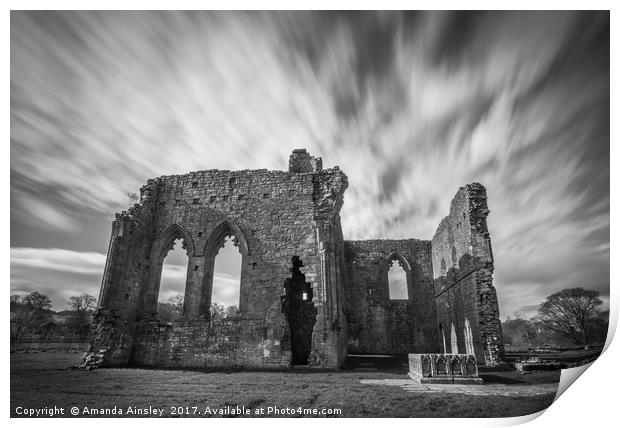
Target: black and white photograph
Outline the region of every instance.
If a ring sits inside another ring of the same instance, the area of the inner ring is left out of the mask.
[[[10,18],[10,417],[15,418],[187,417],[194,418],[505,418],[536,414],[549,408],[557,397],[562,373],[594,363],[604,350],[610,322],[610,10],[384,11],[10,10]]]

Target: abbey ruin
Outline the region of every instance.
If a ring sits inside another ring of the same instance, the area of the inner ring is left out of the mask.
[[[321,158],[314,158],[302,148],[291,153],[288,171],[248,170],[207,170],[149,180],[140,190],[140,202],[114,219],[97,311],[93,327],[94,339],[88,352],[100,354],[101,366],[140,365],[162,367],[286,367],[296,365],[340,368],[348,354],[386,354],[435,353],[475,355],[478,364],[494,365],[502,358],[503,346],[496,293],[492,281],[494,264],[486,218],[489,213],[485,188],[476,182],[460,188],[452,201],[449,214],[442,220],[432,240],[343,240],[340,213],[348,183],[347,176],[337,167],[323,170]],[[216,325],[209,318],[216,255],[227,237],[232,237],[242,257],[239,310]],[[182,239],[188,260],[183,313],[179,322],[163,323],[158,317],[158,296],[164,259],[176,239]],[[403,267],[406,277],[406,298],[391,299],[388,289],[388,269],[395,263]]]

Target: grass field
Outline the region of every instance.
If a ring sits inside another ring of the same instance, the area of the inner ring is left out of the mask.
[[[117,369],[71,370],[71,366],[79,362],[81,353],[43,352],[39,353],[11,353],[11,413],[16,417],[16,407],[36,409],[57,406],[65,409],[65,416],[72,406],[102,409],[116,406],[121,409],[153,407],[163,409],[165,418],[171,416],[171,407],[187,408],[191,414],[194,406],[204,414],[206,409],[245,407],[251,409],[263,408],[266,416],[269,407],[321,409],[340,409],[339,417],[503,417],[530,414],[544,409],[552,403],[554,395],[536,396],[479,396],[439,393],[413,394],[396,387],[380,385],[361,385],[360,379],[407,378],[401,366],[368,368],[368,363],[350,364],[346,371],[254,371],[216,372],[128,368]],[[487,383],[550,383],[559,381],[559,372],[543,372],[524,376],[514,372],[495,372],[482,375]]]

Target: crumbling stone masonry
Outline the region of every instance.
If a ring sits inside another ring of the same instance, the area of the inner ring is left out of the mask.
[[[394,354],[451,352],[476,354],[477,359],[491,365],[500,360],[503,349],[495,291],[492,285],[493,262],[486,222],[486,194],[483,186],[474,183],[460,189],[453,201],[450,215],[443,220],[432,242],[414,239],[392,240],[343,241],[339,212],[348,183],[347,176],[337,167],[323,170],[321,160],[300,149],[291,153],[288,171],[249,170],[234,171],[207,170],[149,180],[140,190],[140,203],[115,216],[94,326],[94,338],[86,358],[105,366],[136,365],[166,367],[286,367],[299,364],[320,367],[341,367],[348,353]],[[232,237],[242,256],[239,311],[221,321],[209,319],[215,257],[227,237]],[[182,239],[188,259],[183,315],[180,321],[169,324],[158,320],[157,305],[163,261],[176,239]],[[387,272],[392,262],[405,268],[408,299],[390,300]],[[446,327],[454,325],[454,348],[444,346]]]
[[[457,354],[462,353],[475,354],[478,361],[490,365],[498,364],[504,351],[496,292],[492,282],[492,276],[494,265],[491,243],[486,220],[489,211],[487,205],[486,189],[479,183],[473,183],[460,188],[451,203],[450,214],[442,220],[432,240],[432,261],[435,281],[434,286],[436,315],[439,328],[441,352]]]

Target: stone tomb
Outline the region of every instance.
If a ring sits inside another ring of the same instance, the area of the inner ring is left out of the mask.
[[[414,380],[420,383],[463,384],[483,384],[482,380],[478,375],[478,369],[475,355],[467,354],[409,354],[409,377]]]

